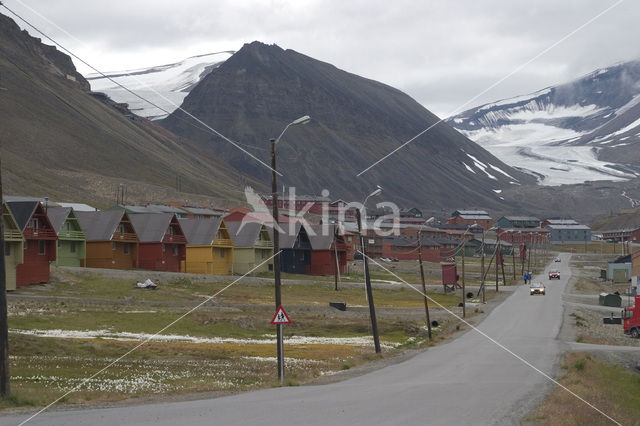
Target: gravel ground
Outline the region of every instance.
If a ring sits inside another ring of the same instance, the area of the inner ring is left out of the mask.
[[[604,308],[598,304],[597,296],[601,292],[609,292],[618,291],[622,294],[628,285],[614,285],[599,279],[599,270],[601,265],[606,265],[606,260],[596,255],[582,256],[573,256],[571,263],[572,269],[572,278],[569,283],[564,299],[573,303],[565,304],[563,324],[559,336],[560,340],[606,345],[639,347],[637,352],[630,352],[599,350],[589,351],[595,356],[607,362],[619,364],[639,373],[637,367],[640,363],[640,339],[634,339],[624,334],[622,325],[608,325],[603,323],[603,318],[608,316],[606,311],[614,312],[614,316],[619,317],[622,308],[614,307]],[[627,298],[623,296],[622,301],[623,307],[628,305]]]

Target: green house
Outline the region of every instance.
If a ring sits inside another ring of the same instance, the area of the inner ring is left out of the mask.
[[[57,266],[69,266],[84,267],[86,260],[86,236],[81,227],[74,211],[71,207],[49,207],[47,211],[47,215],[58,237],[57,246],[57,253],[56,260],[51,264]]]
[[[540,227],[541,220],[535,217],[525,216],[504,216],[496,221],[497,226],[502,229],[523,228],[536,228]]]
[[[273,243],[269,231],[263,223],[251,222],[228,222],[227,227],[230,235],[234,243],[234,272],[238,274],[255,273],[266,272],[273,269],[273,261],[268,259],[273,255]]]
[[[6,290],[16,290],[16,271],[17,265],[22,264],[24,260],[24,242],[21,230],[4,200],[2,204],[3,214],[4,238],[5,248],[4,246],[6,279]]]

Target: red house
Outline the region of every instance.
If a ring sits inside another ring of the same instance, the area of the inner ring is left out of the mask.
[[[138,254],[138,260],[137,264],[139,268],[160,271],[181,272],[181,262],[186,259],[186,239],[175,213],[143,213],[130,215],[130,220],[139,239]]]
[[[344,236],[339,233],[336,226],[332,225],[328,227],[328,232],[322,232],[322,226],[316,226],[312,227],[314,235],[309,234],[309,238],[312,250],[309,271],[310,275],[331,275],[335,273],[336,269],[336,256],[337,258],[337,265],[341,275],[345,272],[347,257]]]
[[[57,235],[46,214],[45,208],[39,201],[14,201],[7,203],[20,229],[25,240],[24,251],[24,263],[17,265],[16,273],[16,286],[22,286],[47,282],[50,277],[50,262],[56,260],[56,247]]]
[[[418,260],[418,240],[413,238],[390,236],[382,240],[382,257],[387,258],[394,258],[400,260]],[[432,239],[423,237],[422,240],[422,260],[428,262],[440,262],[440,244]]]

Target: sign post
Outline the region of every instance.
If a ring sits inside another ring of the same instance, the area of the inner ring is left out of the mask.
[[[284,351],[282,325],[285,324],[290,324],[291,322],[288,316],[282,307],[283,306],[279,306],[271,322],[273,324],[277,326],[277,344],[278,352],[277,350],[278,358],[278,377],[282,385],[284,378]]]

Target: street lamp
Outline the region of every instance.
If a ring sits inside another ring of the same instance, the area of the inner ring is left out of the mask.
[[[357,208],[356,213],[358,226],[358,230],[360,237],[360,245],[364,264],[365,280],[366,292],[369,305],[374,345],[376,353],[380,353],[381,349],[379,339],[375,309],[372,292],[370,277],[365,245],[365,241],[362,230],[361,208]],[[365,198],[362,204],[362,209],[366,210],[365,204],[368,199],[373,196],[381,195],[382,189],[379,185],[377,188]]]
[[[270,139],[271,151],[272,190],[272,211],[274,224],[273,241],[273,251],[274,255],[273,262],[275,293],[275,302],[276,312],[281,308],[281,289],[280,266],[279,232],[278,217],[279,216],[278,207],[277,177],[276,164],[275,146],[280,140],[288,128],[293,125],[304,124],[310,122],[310,117],[306,115],[295,120],[288,124],[276,139]],[[277,324],[277,353],[278,375],[281,384],[284,379],[284,352],[283,343],[282,324]]]

